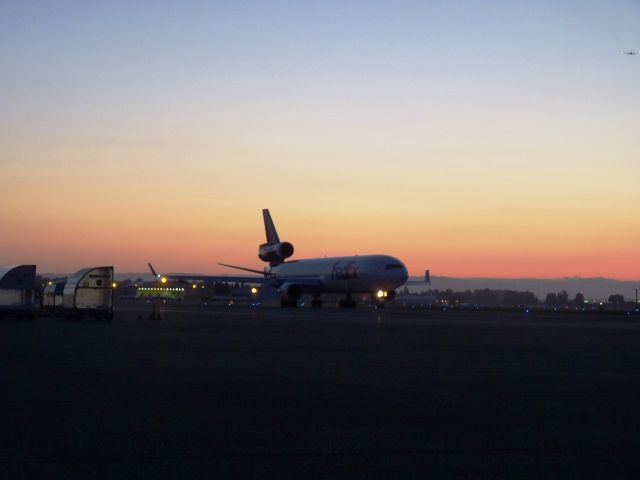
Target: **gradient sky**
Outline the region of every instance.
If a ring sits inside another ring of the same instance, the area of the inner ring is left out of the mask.
[[[296,245],[296,257],[387,252],[404,260],[413,275],[430,268],[435,275],[530,277],[595,276],[640,280],[640,56],[624,57],[620,50],[640,48],[640,1],[537,1],[327,2],[89,2],[1,0],[0,11],[0,264],[37,263],[40,271],[72,271],[91,264],[114,264],[119,271],[142,271],[150,259],[163,271],[224,272],[216,263],[223,260],[260,268],[256,246],[264,240],[260,208],[270,207],[281,237]]]

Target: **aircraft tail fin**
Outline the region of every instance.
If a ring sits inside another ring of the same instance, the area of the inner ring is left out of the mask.
[[[270,245],[280,243],[279,237],[268,209],[263,209],[263,217],[264,221],[267,244]]]

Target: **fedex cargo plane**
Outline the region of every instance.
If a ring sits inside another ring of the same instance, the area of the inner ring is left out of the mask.
[[[259,246],[258,257],[268,264],[263,271],[234,265],[219,264],[228,267],[258,274],[261,276],[212,276],[170,275],[173,279],[191,281],[223,281],[265,285],[276,289],[282,294],[281,307],[296,307],[302,294],[312,295],[311,307],[318,308],[322,306],[321,295],[325,293],[344,294],[344,298],[337,304],[341,308],[354,308],[356,303],[351,296],[355,294],[371,294],[379,307],[383,307],[386,302],[394,297],[395,289],[407,282],[408,278],[407,269],[400,260],[388,255],[370,255],[288,260],[295,252],[292,243],[281,241],[268,209],[263,209],[263,216],[267,242]]]

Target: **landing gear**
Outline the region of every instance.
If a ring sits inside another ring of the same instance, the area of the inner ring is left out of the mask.
[[[347,308],[351,309],[356,307],[356,302],[353,300],[346,299],[344,300],[340,300],[338,303],[338,307],[341,308]]]
[[[351,309],[356,307],[356,302],[353,300],[340,300],[338,303],[338,307],[341,308],[347,308]]]
[[[338,308],[347,308],[351,309],[356,307],[356,303],[354,299],[352,301],[351,294],[347,293],[346,299],[338,301]]]
[[[313,298],[311,302],[311,307],[317,309],[322,307],[322,301],[318,298]]]
[[[395,291],[378,290],[376,293],[372,293],[372,302],[376,308],[385,308],[387,302],[393,300],[395,297]]]
[[[297,307],[297,300],[293,300],[285,298],[282,298],[280,304],[281,308],[293,308]]]

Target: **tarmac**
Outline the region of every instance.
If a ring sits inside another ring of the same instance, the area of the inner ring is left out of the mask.
[[[590,314],[569,315],[515,312],[456,312],[359,309],[347,310],[301,308],[162,306],[163,320],[149,320],[150,306],[131,302],[120,306],[113,321],[69,321],[53,318],[0,322],[0,478],[114,479],[119,478],[170,479],[195,478],[440,478],[463,477],[500,478],[639,478],[640,465],[640,317]]]

